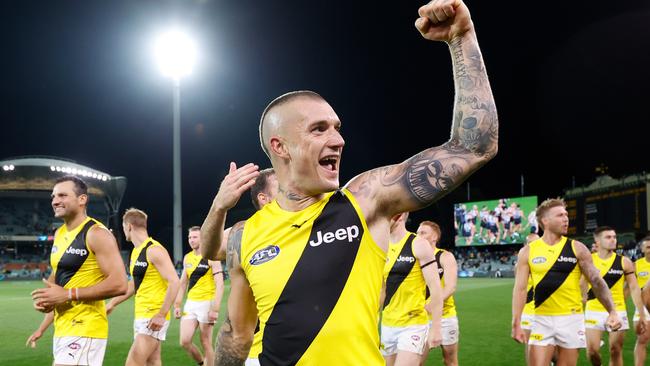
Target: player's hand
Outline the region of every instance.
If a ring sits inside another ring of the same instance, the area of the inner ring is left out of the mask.
[[[619,330],[622,326],[622,322],[617,312],[613,311],[614,312],[610,312],[606,321],[605,324],[606,329],[610,331],[615,331]]]
[[[69,300],[68,295],[68,290],[62,287],[43,279],[42,281],[47,286],[44,288],[36,289],[31,293],[36,309],[40,311],[39,308],[47,309],[51,309],[56,305],[61,304]],[[50,312],[48,311],[42,311],[45,312]]]
[[[208,321],[211,323],[213,323],[217,321],[219,314],[219,312],[218,311],[214,311],[210,310],[208,313]]]
[[[255,180],[259,174],[259,167],[252,163],[250,163],[238,168],[234,162],[231,162],[229,172],[225,177],[221,184],[213,203],[217,209],[228,210],[235,206],[243,193],[255,183]]]
[[[115,308],[115,306],[111,303],[109,302],[105,307],[107,316],[108,315],[110,315]]]
[[[174,307],[174,316],[176,319],[180,319],[182,315],[182,309],[179,307]]]
[[[36,341],[42,337],[42,331],[39,330],[41,329],[37,329],[36,331],[29,336],[27,340],[25,345],[27,346],[31,346],[31,348],[35,348],[36,346]]]
[[[516,342],[521,343],[525,343],[526,341],[526,337],[524,332],[520,325],[521,324],[514,324],[512,328],[512,331],[511,336]]]
[[[441,330],[439,326],[434,328],[430,329],[429,333],[427,337],[427,349],[435,348],[440,346],[442,341],[442,339]]]
[[[448,42],[455,38],[460,36],[473,29],[473,26],[468,8],[461,0],[433,0],[418,9],[419,18],[416,20],[415,25],[418,30],[425,39],[436,41],[443,41]]]
[[[163,326],[166,320],[166,315],[156,314],[156,315],[152,317],[149,321],[147,325],[147,328],[153,331],[159,331]]]

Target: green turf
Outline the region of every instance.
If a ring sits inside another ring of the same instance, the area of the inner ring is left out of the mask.
[[[459,359],[460,365],[523,365],[523,347],[510,339],[510,306],[513,281],[509,279],[459,279],[456,300],[461,333]],[[36,349],[25,347],[25,339],[35,330],[42,319],[42,315],[33,310],[29,292],[40,286],[40,282],[0,282],[0,324],[2,331],[0,341],[0,365],[47,365],[51,363],[52,329],[47,332],[39,342]],[[133,301],[129,300],[119,306],[109,318],[110,324],[110,335],[104,364],[110,366],[123,364],[132,341]],[[173,320],[168,333],[167,340],[163,345],[163,362],[168,365],[192,365],[191,360],[179,345],[179,321]],[[632,331],[628,331],[624,351],[625,364],[632,364],[632,351],[635,337]],[[432,350],[426,365],[441,365],[440,350]],[[607,348],[605,345],[602,350],[603,360],[608,359]],[[579,364],[588,365],[583,351]],[[227,284],[226,291],[230,290]]]

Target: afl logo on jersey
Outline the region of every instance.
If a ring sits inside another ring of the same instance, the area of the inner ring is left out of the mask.
[[[534,257],[531,262],[534,264],[541,264],[546,262],[548,260],[544,257]]]
[[[53,245],[51,249],[51,253],[54,254],[58,251],[58,247]]]
[[[638,275],[639,277],[643,277],[648,276],[649,272],[645,271],[641,271],[643,272],[639,272]],[[53,248],[53,254],[54,252],[54,246]]]
[[[185,269],[186,267],[187,269],[192,268],[193,264],[191,263],[186,263],[185,265]]]
[[[267,262],[273,259],[279,255],[280,249],[277,245],[270,245],[254,253],[249,261],[250,265],[259,265]]]

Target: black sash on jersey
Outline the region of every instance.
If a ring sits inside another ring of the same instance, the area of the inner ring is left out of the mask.
[[[412,243],[416,235],[411,232],[398,256],[397,260],[401,257],[412,258],[413,260],[409,262],[407,261],[404,262],[396,260],[387,277],[386,282],[386,291],[384,305],[383,303],[384,308],[388,306],[392,298],[399,287],[411,271],[415,263],[415,258],[412,249]]]
[[[528,290],[526,298],[526,305],[534,300],[534,287],[530,286],[532,287]]]
[[[439,251],[435,253],[435,260],[437,264],[438,268],[438,273],[441,280],[443,279],[444,275],[444,269],[441,262],[441,256],[444,252],[444,250],[439,250]],[[430,296],[430,292],[428,286],[427,286],[425,290],[425,300],[428,300]]]
[[[603,278],[610,290],[615,283],[623,276],[622,256],[617,255],[615,253],[616,257],[612,264],[605,274]],[[591,288],[587,295],[588,300],[596,299],[595,293],[593,292],[593,288]],[[620,273],[610,273],[611,270],[614,270]]]
[[[153,245],[153,242],[149,241],[142,250],[136,259],[136,264],[134,263],[132,276],[134,283],[135,292],[136,294],[145,276],[147,270],[149,266],[147,259],[147,251],[150,246]],[[141,266],[137,263],[143,263],[146,265]]]
[[[567,261],[556,261],[551,267],[543,278],[537,284],[534,288],[535,309],[542,304],[559,288],[577,265],[577,259],[573,251],[572,246],[573,240],[567,239],[561,252],[558,257],[572,258],[576,259],[575,263]]]
[[[55,283],[60,286],[64,287],[77,272],[88,257],[90,252],[86,244],[87,231],[97,223],[91,219],[84,225],[70,245],[66,248],[65,252],[61,257],[57,265],[57,268],[55,276]]]
[[[188,288],[188,292],[193,288],[201,277],[205,275],[210,268],[208,261],[204,258],[202,258],[197,265],[197,266],[190,276],[189,281]],[[204,268],[199,266],[204,265]]]
[[[262,351],[259,355],[259,361],[262,366],[271,365],[295,365],[319,333],[333,310],[344,288],[353,267],[364,233],[362,223],[351,202],[339,191],[332,195],[320,214],[315,220],[303,252],[276,303],[265,325],[262,341]],[[353,240],[333,238],[333,241],[314,246],[310,245],[312,241],[316,244],[326,233],[334,233],[338,230],[354,227],[358,230],[358,235]],[[339,352],[333,348],[332,352]]]

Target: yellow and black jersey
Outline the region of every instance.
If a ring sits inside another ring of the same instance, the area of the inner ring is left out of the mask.
[[[135,319],[144,319],[151,318],[159,312],[162,307],[167,290],[168,284],[150,260],[148,259],[147,252],[149,248],[156,246],[166,250],[161,244],[150,237],[132,251],[130,259],[130,273],[134,282],[135,294]],[[170,315],[168,311],[165,319],[169,320]]]
[[[643,257],[638,259],[635,263],[635,271],[637,278],[638,284],[640,288],[643,288],[650,278],[650,262],[645,259],[647,258]]]
[[[195,254],[193,250],[185,255],[183,263],[184,262],[185,273],[188,279],[188,300],[197,301],[206,301],[213,300],[216,290],[213,272],[208,260],[204,258],[199,254]]]
[[[532,277],[529,274],[527,288],[526,302],[522,313],[528,315],[533,315],[535,314],[534,291]]]
[[[65,224],[56,231],[50,257],[50,263],[53,271],[55,283],[67,289],[89,287],[97,284],[103,280],[104,276],[99,267],[94,253],[89,247],[86,240],[89,230],[96,225],[103,227],[103,225],[93,218],[88,217],[74,229],[69,229]],[[106,315],[105,304],[103,300],[94,300],[92,301],[69,301],[54,307],[54,337],[73,336],[95,338],[108,338],[108,324]]]
[[[386,254],[376,244],[371,237],[361,210],[352,194],[344,189],[326,194],[323,199],[300,211],[294,212],[285,211],[275,201],[265,206],[246,221],[242,235],[241,252],[241,265],[252,290],[256,301],[262,338],[259,348],[251,351],[250,357],[259,359],[262,365],[385,365],[379,350],[378,321],[379,300]]]
[[[592,258],[594,265],[600,272],[601,276],[611,291],[613,300],[617,311],[626,311],[626,306],[624,296],[624,278],[623,257],[614,253],[608,259],[601,259],[597,253],[593,253]],[[590,284],[587,296],[586,311],[608,312],[596,297]]]
[[[535,315],[566,315],[582,313],[580,282],[581,273],[572,241],[563,236],[557,244],[551,245],[544,242],[541,238],[534,241],[529,244],[530,249],[528,262],[533,283]]]
[[[453,295],[445,299],[443,303],[443,313],[442,318],[448,318],[457,316],[454,297]],[[443,289],[445,285],[444,276],[444,269],[441,261],[441,257],[446,251],[442,249],[436,248],[435,253],[435,257],[438,267],[438,271],[440,279],[441,286]]]
[[[382,325],[393,327],[402,327],[414,325],[423,325],[428,323],[427,312],[424,307],[427,286],[423,276],[419,261],[413,253],[412,244],[416,235],[409,232],[398,243],[390,243],[387,255],[388,259],[384,268],[384,280],[386,284],[386,292],[382,315]]]

